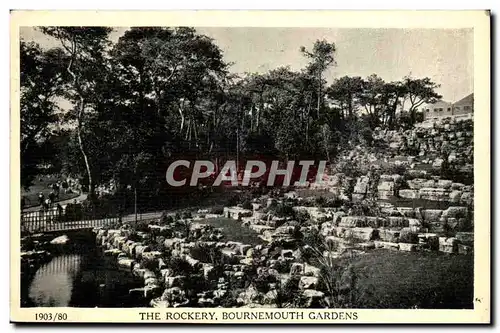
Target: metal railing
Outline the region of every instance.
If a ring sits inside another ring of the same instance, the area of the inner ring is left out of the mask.
[[[67,212],[65,208],[51,207],[51,208],[21,213],[21,234],[32,233],[51,232],[71,230],[88,229],[105,226],[121,222],[121,216],[95,218],[90,214],[76,214],[73,212]]]

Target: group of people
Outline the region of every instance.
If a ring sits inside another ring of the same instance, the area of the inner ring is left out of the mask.
[[[47,209],[52,206],[52,205],[55,201],[59,199],[60,187],[60,186],[59,182],[56,183],[51,185],[51,192],[47,195],[49,196],[45,197],[44,192],[40,192],[38,196],[38,201],[41,206],[45,209]]]

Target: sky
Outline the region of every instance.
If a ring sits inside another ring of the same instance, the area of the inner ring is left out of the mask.
[[[237,73],[252,72],[263,73],[275,68],[288,65],[293,69],[298,70],[306,65],[307,59],[301,55],[299,50],[302,45],[309,50],[317,39],[323,39],[336,44],[336,66],[329,69],[325,76],[330,83],[336,78],[347,75],[365,77],[374,73],[387,81],[400,80],[409,73],[414,77],[429,77],[441,86],[437,91],[447,102],[455,102],[473,92],[473,29],[384,29],[286,28],[245,28],[197,27],[197,31],[212,38],[223,52],[225,61],[234,63],[230,70]],[[19,31],[22,39],[38,42],[42,47],[51,47],[58,46],[58,42],[31,27],[24,27]],[[117,41],[128,27],[116,27],[110,37],[112,41]]]

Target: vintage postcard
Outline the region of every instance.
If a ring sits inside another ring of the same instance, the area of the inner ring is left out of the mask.
[[[11,11],[11,276],[11,322],[102,323],[310,323],[315,324],[398,323],[490,323],[490,11],[86,11]]]

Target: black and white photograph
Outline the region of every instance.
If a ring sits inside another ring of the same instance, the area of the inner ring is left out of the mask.
[[[315,309],[302,319],[357,320],[357,309],[412,309],[473,310],[480,300],[474,291],[482,276],[475,274],[475,185],[474,134],[476,112],[488,118],[489,110],[475,110],[475,45],[473,27],[448,28],[284,27],[186,26],[89,26],[44,25],[19,27],[19,71],[20,224],[20,253],[19,300],[21,308],[140,308],[150,311],[167,308],[217,308],[221,309],[256,308],[292,320],[296,309]],[[262,314],[251,312],[224,313],[226,320],[265,320]],[[66,321],[64,313],[39,312],[33,320]],[[219,314],[207,312],[197,319],[214,321]],[[332,308],[338,312],[318,312]]]

